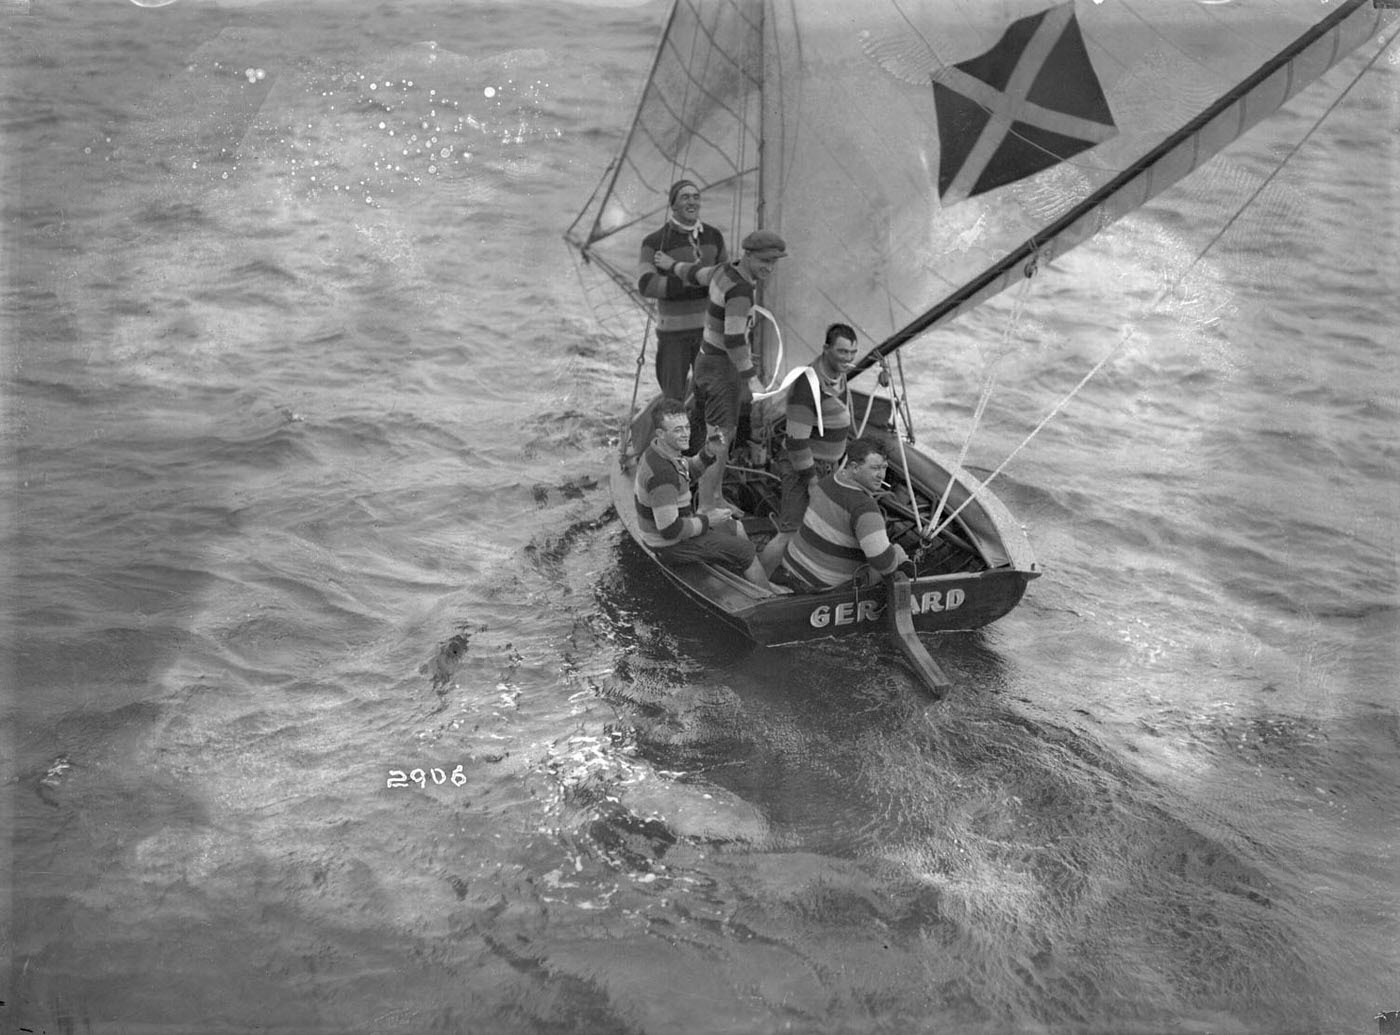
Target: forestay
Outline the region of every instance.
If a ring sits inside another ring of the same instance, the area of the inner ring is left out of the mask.
[[[853,324],[872,348],[862,366],[996,293],[1154,196],[1238,137],[1377,31],[1382,14],[1370,0],[1085,0],[1055,4],[1040,0],[872,0],[835,4],[762,0],[678,0],[622,152],[569,238],[625,292],[633,291],[638,240],[665,217],[666,187],[682,173],[706,189],[705,219],[718,224],[732,244],[756,225],[778,229],[790,251],[763,300],[781,325],[786,354],[779,370],[771,334],[764,340],[765,379],[817,355],[824,326],[837,318]]]

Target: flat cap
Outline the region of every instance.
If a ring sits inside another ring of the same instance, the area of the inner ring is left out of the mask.
[[[787,255],[785,242],[782,237],[772,230],[764,229],[759,229],[748,234],[742,241],[742,249],[747,252],[762,253],[771,257],[781,257]]]

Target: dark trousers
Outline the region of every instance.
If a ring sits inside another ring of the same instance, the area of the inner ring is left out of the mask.
[[[741,404],[741,385],[736,368],[727,355],[712,355],[702,351],[696,359],[692,388],[694,399],[691,411],[691,448],[694,453],[704,444],[707,423],[725,429],[731,447],[748,441],[750,434],[750,406],[746,403]]]
[[[695,359],[699,351],[703,333],[699,329],[691,331],[669,332],[658,332],[656,341],[655,370],[657,381],[663,395],[684,403],[687,393],[687,386]]]

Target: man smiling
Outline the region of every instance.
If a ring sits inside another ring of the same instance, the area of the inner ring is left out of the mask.
[[[652,442],[639,459],[634,482],[634,498],[643,540],[669,568],[688,563],[708,562],[727,568],[770,592],[781,592],[770,583],[756,557],[755,548],[728,510],[715,508],[698,514],[692,505],[690,478],[712,466],[727,447],[721,432],[714,433],[699,457],[684,456],[690,433],[689,419],[682,403],[673,399],[662,399],[653,412],[655,427]]]
[[[700,222],[701,190],[692,180],[682,179],[673,184],[667,196],[670,210],[666,223],[643,239],[640,253],[638,287],[643,296],[657,300],[655,373],[663,396],[684,400],[692,367],[702,344],[708,293],[703,285],[687,284],[659,269],[654,260],[659,253],[672,261],[694,262],[704,266],[726,263],[729,258],[723,236],[716,227]],[[691,443],[698,449],[699,437]]]

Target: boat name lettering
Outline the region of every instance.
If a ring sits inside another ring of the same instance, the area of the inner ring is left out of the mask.
[[[856,622],[877,621],[883,609],[878,607],[873,599],[872,600],[848,601],[837,604],[834,608],[829,605],[820,605],[812,610],[808,622],[815,628],[823,628],[829,625],[850,625]]]
[[[911,595],[911,612],[917,614],[928,612],[937,612],[954,610],[961,606],[965,599],[965,591],[959,588],[954,588],[947,591],[946,596],[940,591],[927,591],[920,597]]]
[[[841,626],[864,622],[874,622],[880,620],[885,610],[872,600],[844,601],[834,606],[823,604],[814,608],[809,616],[809,624],[815,628],[824,628],[830,625]],[[952,588],[945,593],[941,591],[928,591],[919,596],[911,596],[911,613],[918,614],[929,612],[933,613],[957,609],[966,599],[965,591],[959,588]]]

